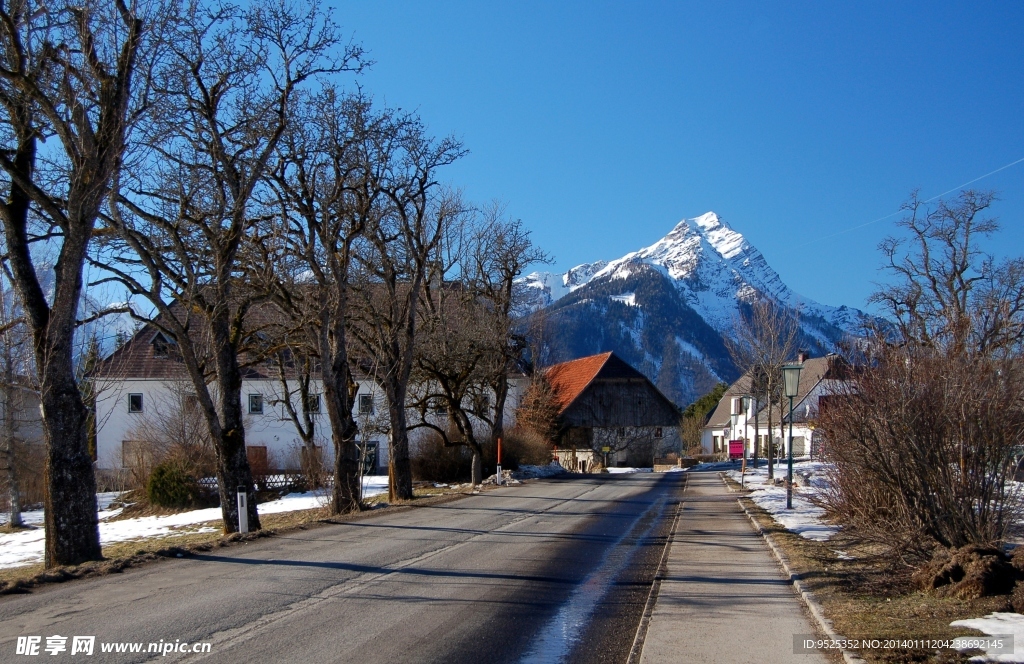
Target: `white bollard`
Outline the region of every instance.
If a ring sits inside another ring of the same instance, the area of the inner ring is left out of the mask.
[[[502,482],[502,469],[500,465],[497,465],[496,480],[496,484],[501,486]]]
[[[245,485],[239,485],[237,489],[237,501],[239,528],[239,533],[246,534],[248,531],[247,494]]]

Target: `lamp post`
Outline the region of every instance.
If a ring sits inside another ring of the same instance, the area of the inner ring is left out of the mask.
[[[798,395],[799,385],[799,377],[802,366],[801,364],[789,364],[782,367],[784,387],[784,394],[789,400],[790,410],[789,425],[788,463],[787,486],[787,509],[792,509],[793,465],[793,400]]]
[[[738,424],[739,418],[739,413],[732,413],[730,416],[731,422],[730,435],[730,439],[727,444],[729,444],[730,459],[731,461],[731,441],[735,439],[736,433],[736,429]]]

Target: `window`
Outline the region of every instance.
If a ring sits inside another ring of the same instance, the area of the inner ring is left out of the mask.
[[[143,412],[143,394],[139,393],[130,393],[128,396],[128,409],[129,413],[139,413]]]
[[[261,394],[248,394],[249,408],[249,413],[254,414],[261,414],[264,412],[263,397]]]
[[[656,427],[654,431],[654,438],[659,439],[663,438],[663,428],[661,427]]]
[[[309,395],[305,404],[305,412],[310,413],[321,413],[320,394],[312,394]]]
[[[447,402],[443,399],[439,398],[434,400],[433,406],[433,410],[436,415],[448,415],[448,409]]]
[[[152,341],[153,355],[156,358],[166,359],[171,357],[172,352],[176,353],[175,342],[158,332],[154,337]],[[177,360],[177,353],[175,357]]]
[[[617,437],[621,438],[625,437],[625,428],[621,427],[617,429],[616,433]]]
[[[358,412],[361,414],[374,414],[374,403],[373,396],[369,394],[359,395],[358,406]]]
[[[361,462],[361,472],[364,474],[373,474],[377,472],[378,464],[378,441],[368,441],[364,443],[356,442],[357,448]]]

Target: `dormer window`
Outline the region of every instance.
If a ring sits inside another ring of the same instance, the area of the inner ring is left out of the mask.
[[[153,356],[157,358],[168,358],[174,342],[170,340],[161,333],[157,333],[153,339],[152,343],[153,349]]]

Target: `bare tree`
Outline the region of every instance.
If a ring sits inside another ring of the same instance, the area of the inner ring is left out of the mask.
[[[983,216],[994,199],[993,194],[964,191],[952,201],[940,201],[930,208],[914,194],[904,208],[908,215],[898,224],[906,232],[905,239],[889,238],[879,245],[895,283],[880,287],[871,299],[889,313],[894,327],[878,329],[865,345],[854,380],[836,391],[821,410],[820,431],[824,440],[824,457],[835,466],[828,503],[833,515],[863,537],[881,542],[899,554],[927,554],[935,545],[952,548],[972,544],[997,544],[1007,538],[1020,517],[1021,495],[1011,476],[1024,439],[1024,393],[1022,389],[1021,340],[1024,333],[1024,259],[1014,258],[999,262],[978,247],[978,240],[998,230],[996,220]]]
[[[7,192],[0,205],[9,264],[31,334],[39,381],[46,447],[45,562],[47,568],[101,558],[96,512],[95,479],[87,439],[87,411],[75,379],[73,341],[83,285],[83,267],[99,214],[122,163],[128,132],[146,105],[147,77],[137,71],[140,61],[152,56],[151,46],[159,40],[158,22],[174,14],[157,5],[116,2],[52,2],[36,4],[27,0],[15,0],[0,7],[0,110],[3,114],[0,164]],[[32,248],[40,242],[59,248],[53,266],[37,265]],[[42,140],[56,138],[41,151]],[[53,291],[47,292],[51,269]]]
[[[758,418],[762,404],[767,408],[768,446],[766,453],[768,464],[768,478],[774,479],[774,446],[771,442],[774,407],[778,403],[779,422],[781,435],[783,414],[782,379],[782,367],[795,354],[798,325],[794,314],[778,304],[767,299],[758,299],[750,307],[749,312],[742,316],[735,326],[735,338],[728,341],[727,345],[735,364],[748,375],[746,387],[753,402],[753,411],[755,415],[755,460],[759,434],[757,426]]]
[[[411,424],[410,429],[427,428],[435,432],[445,446],[466,446],[471,452],[471,482],[475,485],[482,483],[482,445],[478,432],[479,425],[491,422],[490,370],[497,362],[502,348],[491,335],[493,331],[492,313],[485,308],[472,291],[459,284],[450,284],[425,289],[420,325],[416,340],[415,367],[412,375],[415,386],[410,388],[409,402],[419,413],[418,421]]]
[[[516,412],[516,426],[539,436],[549,444],[553,446],[557,439],[559,431],[557,419],[559,408],[553,389],[542,371],[535,371]]]
[[[468,256],[472,262],[465,278],[491,313],[489,319],[493,329],[489,335],[498,342],[497,353],[491,356],[490,376],[486,380],[494,396],[491,442],[496,443],[504,434],[504,416],[508,393],[509,374],[521,363],[527,344],[525,337],[515,329],[523,294],[517,280],[528,266],[537,263],[549,263],[553,258],[532,243],[529,232],[519,220],[506,217],[504,207],[497,203],[493,203],[484,211],[483,222],[474,233],[473,246]]]
[[[417,337],[414,379],[418,387],[412,391],[411,401],[420,414],[419,421],[410,428],[425,427],[433,430],[446,446],[463,445],[471,450],[471,482],[478,485],[483,479],[483,442],[477,430],[486,426],[492,445],[504,434],[504,417],[510,371],[521,363],[526,341],[514,330],[514,315],[518,297],[516,280],[527,264],[548,258],[533,245],[520,221],[505,219],[503,206],[493,204],[478,214],[466,215],[463,223],[451,223],[434,264],[437,275],[424,292],[420,331]],[[445,277],[450,274],[455,281],[446,282]],[[438,417],[439,406],[445,415]]]
[[[372,189],[382,191],[379,207],[369,219],[355,256],[361,284],[353,293],[355,314],[359,321],[352,331],[362,346],[378,363],[381,383],[387,397],[391,426],[389,465],[389,496],[391,500],[413,498],[406,401],[413,360],[419,306],[424,286],[448,224],[466,211],[459,195],[441,187],[437,180],[439,168],[452,163],[466,153],[460,142],[450,137],[439,141],[429,138],[419,120],[408,116],[396,133],[389,137],[387,151],[382,152],[388,166],[379,173],[381,179],[372,183]]]
[[[242,401],[241,352],[255,333],[245,322],[250,311],[269,296],[245,284],[259,282],[259,272],[269,269],[259,248],[264,211],[253,201],[256,190],[265,185],[269,166],[289,122],[291,102],[300,87],[313,77],[361,67],[361,48],[341,45],[333,22],[315,6],[300,9],[268,0],[240,8],[223,5],[214,8],[192,5],[172,38],[172,57],[158,72],[158,111],[145,138],[145,168],[126,175],[118,185],[116,201],[109,222],[120,240],[110,245],[117,254],[103,263],[133,295],[144,298],[156,313],[150,322],[176,343],[218,453],[218,480],[225,533],[237,530],[236,486],[249,492],[248,524],[260,529],[251,472],[246,455]],[[217,389],[208,382],[212,373]]]
[[[28,398],[30,394],[38,399],[38,391],[34,384],[30,341],[21,309],[10,286],[10,275],[5,264],[0,279],[0,398],[2,407],[0,429],[0,455],[3,459],[7,492],[9,523],[11,527],[21,527],[23,523],[21,515],[21,502],[18,467],[22,460],[17,452],[23,428],[31,424],[27,410],[31,405]]]
[[[990,354],[998,352],[1019,353],[1024,334],[1024,257],[998,261],[979,247],[979,240],[996,232],[999,226],[995,218],[983,216],[995,199],[993,192],[962,191],[953,201],[940,200],[931,208],[914,193],[903,207],[908,215],[897,224],[907,232],[905,238],[889,237],[878,246],[885,256],[886,268],[897,280],[892,285],[879,288],[868,301],[881,305],[897,325],[900,339],[905,342],[941,349],[951,354]]]
[[[353,414],[353,401],[349,321],[351,314],[351,286],[357,242],[382,209],[388,169],[394,167],[394,143],[410,119],[390,110],[374,111],[369,100],[361,95],[342,96],[335,88],[327,87],[319,95],[303,100],[300,123],[295,124],[280,146],[279,164],[273,173],[273,185],[283,210],[281,234],[286,265],[304,276],[302,283],[284,277],[279,269],[275,282],[275,302],[306,333],[306,343],[318,357],[335,454],[333,512],[337,514],[358,510],[361,502],[360,471],[356,441],[358,430]]]

